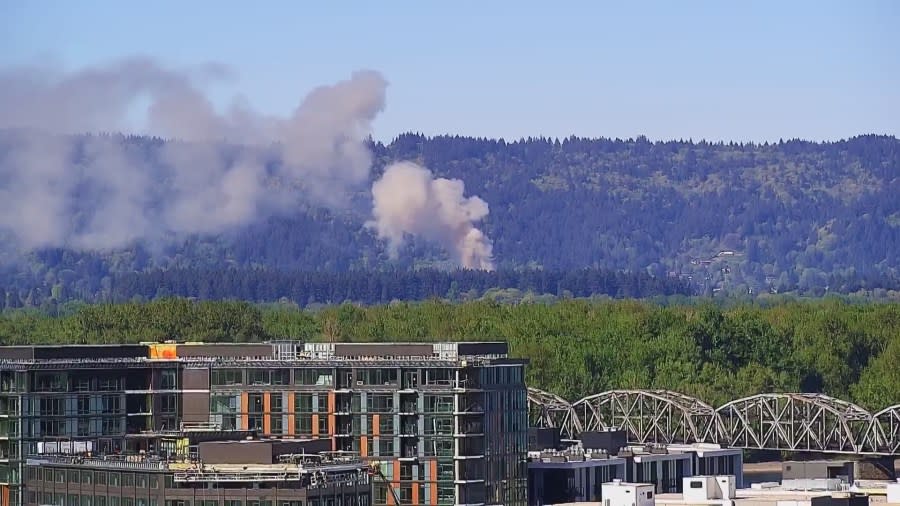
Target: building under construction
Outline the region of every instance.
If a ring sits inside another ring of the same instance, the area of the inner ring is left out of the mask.
[[[130,345],[0,347],[0,480],[5,506],[23,504],[26,498],[21,485],[26,463],[43,455],[90,452],[94,456],[183,454],[182,438],[163,438],[199,426],[214,431],[249,431],[263,438],[326,439],[329,451],[351,453],[378,467],[385,480],[374,483],[373,504],[393,504],[393,490],[402,504],[526,504],[527,408],[523,361],[508,358],[506,343],[355,344],[282,342],[259,344],[209,344],[175,343]]]
[[[122,456],[53,455],[36,455],[26,459],[25,476],[25,503],[29,506],[237,506],[370,506],[372,492],[369,467],[357,457],[308,447],[317,441],[298,441],[233,440],[200,442],[195,456],[171,455],[167,458],[150,454]]]

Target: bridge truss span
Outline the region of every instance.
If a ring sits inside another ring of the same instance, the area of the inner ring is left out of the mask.
[[[559,428],[563,437],[575,439],[584,431],[625,430],[630,444],[714,443],[725,447],[823,453],[838,453],[868,455],[900,455],[900,404],[872,413],[856,404],[818,393],[763,393],[731,401],[717,408],[691,396],[666,390],[613,390],[587,396],[573,403],[549,392],[528,388],[529,415],[532,426]]]
[[[878,449],[873,444],[871,435],[873,415],[857,405],[821,394],[801,393],[779,393],[775,394],[760,394],[732,401],[718,408],[717,412],[721,425],[718,441],[733,447],[761,449],[846,453],[877,453]]]
[[[715,411],[711,406],[695,398],[682,394],[665,390],[613,390],[586,397],[573,404],[574,413],[580,418],[583,429],[590,431],[616,429],[625,430],[629,435],[631,442],[642,444],[664,444],[702,442],[714,436],[717,431],[718,423]]]
[[[874,414],[868,436],[869,437],[868,444],[875,448],[881,453],[885,453],[895,455],[900,455],[900,403],[884,409]]]
[[[566,400],[555,394],[531,387],[527,388],[527,397],[529,412],[529,420],[530,426],[543,428],[550,427],[560,428],[561,434],[567,437],[574,437],[583,431],[579,417],[575,417],[572,405]]]

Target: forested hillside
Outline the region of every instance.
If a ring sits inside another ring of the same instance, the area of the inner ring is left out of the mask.
[[[491,208],[481,227],[492,241],[497,269],[511,271],[525,267],[556,270],[594,268],[647,273],[659,278],[682,277],[700,294],[749,294],[795,292],[814,295],[861,292],[883,297],[900,288],[900,140],[870,135],[832,143],[792,141],[769,144],[711,144],[706,142],[591,139],[529,139],[516,142],[458,137],[426,137],[408,134],[387,145],[372,144],[376,162],[373,178],[391,161],[414,160],[430,168],[436,175],[462,179],[468,192],[484,199]],[[399,259],[391,261],[371,230],[364,226],[371,213],[370,197],[363,191],[346,209],[329,211],[309,206],[293,215],[269,218],[267,222],[213,237],[196,237],[154,250],[140,246],[106,253],[41,250],[18,260],[0,260],[0,285],[14,305],[39,305],[51,299],[119,300],[157,295],[142,287],[166,270],[178,268],[183,275],[197,279],[225,269],[259,269],[282,272],[385,272],[448,267],[447,253],[417,239],[401,250]],[[122,138],[140,152],[151,153],[163,143],[157,139]],[[341,302],[337,299],[313,297],[315,302]],[[303,305],[312,300],[306,295],[293,301]],[[384,301],[384,297],[364,297],[357,300]],[[202,297],[198,290],[176,293]],[[245,292],[216,294],[241,298]],[[413,293],[400,293],[396,298],[416,298]],[[282,291],[272,295],[293,297]]]
[[[456,304],[433,301],[421,303],[400,303],[362,308],[350,305],[333,306],[313,312],[286,305],[255,306],[240,302],[192,302],[182,299],[163,299],[152,303],[86,306],[58,318],[20,310],[0,315],[0,344],[131,342],[167,339],[217,341],[257,341],[275,339],[353,341],[504,340],[510,343],[512,355],[529,358],[528,383],[571,399],[612,388],[666,388],[698,396],[713,404],[760,392],[794,391],[823,392],[875,409],[900,402],[900,303],[850,305],[834,300],[805,303],[785,303],[764,307],[742,304],[724,310],[711,305],[663,307],[634,301],[604,302],[568,301],[551,304],[501,304],[486,301]]]

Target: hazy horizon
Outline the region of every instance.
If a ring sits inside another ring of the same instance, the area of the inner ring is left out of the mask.
[[[186,4],[163,1],[148,6],[96,0],[84,3],[11,1],[0,3],[0,46],[0,71],[22,65],[40,65],[75,71],[142,54],[175,68],[215,61],[234,69],[235,78],[208,90],[219,107],[238,93],[256,110],[273,115],[287,115],[298,99],[316,86],[333,84],[359,69],[377,70],[389,81],[385,111],[373,123],[373,138],[387,143],[403,132],[512,139],[546,137],[685,139],[762,143],[794,138],[815,141],[833,141],[864,134],[900,135],[900,39],[900,3],[876,0],[855,3],[798,1],[784,4],[768,0],[745,5],[700,1],[673,4],[658,1],[624,5],[607,2],[573,2],[557,6],[534,2],[455,3],[448,5],[395,2],[377,5],[349,2],[321,4],[267,3],[264,7],[199,1]]]

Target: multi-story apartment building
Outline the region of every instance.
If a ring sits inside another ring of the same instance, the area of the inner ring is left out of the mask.
[[[98,455],[164,453],[158,435],[193,425],[210,425],[221,430],[251,430],[264,437],[329,438],[332,449],[355,452],[364,460],[376,461],[403,504],[526,504],[527,411],[523,361],[508,358],[506,343],[369,344],[284,342],[260,344],[174,344],[0,347],[0,484],[9,500],[2,506],[22,504],[21,479],[26,456],[78,446]],[[374,505],[394,502],[386,484],[375,482]]]

